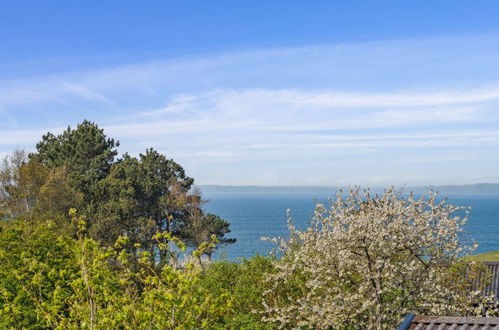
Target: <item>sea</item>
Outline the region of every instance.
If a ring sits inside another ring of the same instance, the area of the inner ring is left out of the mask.
[[[257,254],[266,256],[275,246],[270,242],[261,239],[264,237],[288,237],[287,220],[287,210],[289,210],[296,226],[301,229],[305,229],[313,216],[316,203],[326,201],[330,195],[307,193],[300,194],[286,193],[208,193],[203,196],[208,200],[204,207],[206,212],[214,213],[229,221],[231,230],[227,237],[236,239],[236,243],[220,246],[214,255],[215,260],[239,261]],[[449,203],[459,206],[471,207],[471,213],[463,233],[463,240],[470,241],[475,240],[479,245],[475,253],[481,253],[495,250],[499,250],[499,194],[478,194],[474,195],[446,195]]]

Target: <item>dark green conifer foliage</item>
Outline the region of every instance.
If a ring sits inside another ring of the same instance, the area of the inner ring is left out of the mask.
[[[151,148],[136,158],[125,153],[121,159],[115,159],[119,142],[107,137],[102,129],[95,123],[85,120],[74,129],[68,127],[60,136],[48,132],[36,146],[38,152],[31,154],[26,169],[38,164],[41,173],[50,170],[52,183],[62,182],[58,187],[64,187],[62,180],[66,175],[70,187],[64,191],[74,190],[80,198],[67,199],[77,204],[69,206],[76,208],[89,219],[88,230],[92,238],[110,247],[121,234],[128,236],[131,250],[138,242],[142,248],[154,250],[156,244],[151,238],[153,234],[159,231],[171,232],[196,247],[210,239],[211,235],[215,235],[224,243],[232,243],[233,240],[223,239],[224,235],[229,232],[229,224],[222,219],[212,215],[204,216],[201,208],[202,202],[199,191],[192,191],[193,179],[187,176],[184,170],[180,165]],[[55,184],[50,184],[43,192],[44,201],[56,200],[58,205],[51,206],[66,209],[62,212],[67,215],[67,204],[58,199],[52,188]],[[48,179],[45,174],[42,181]],[[43,186],[43,181],[37,186]]]
[[[178,236],[185,240],[186,243],[193,246],[199,246],[204,242],[208,241],[211,236],[215,234],[220,244],[230,244],[235,243],[236,239],[224,237],[226,234],[230,233],[230,223],[218,216],[214,214],[209,213],[205,215],[200,210],[198,214],[191,214],[178,223],[177,228],[177,232]],[[212,250],[208,249],[206,253],[211,259]]]
[[[141,175],[142,191],[140,202],[145,216],[153,219],[160,230],[169,230],[168,225],[168,216],[173,217],[173,220],[183,216],[183,212],[178,208],[171,205],[167,205],[164,201],[176,198],[175,194],[174,187],[179,188],[186,194],[193,184],[194,180],[186,175],[184,169],[178,164],[151,148],[146,150],[146,154],[140,154],[139,159],[141,170],[139,173]]]
[[[149,246],[148,241],[154,232],[159,231],[169,230],[168,223],[176,221],[185,214],[177,205],[166,205],[165,201],[177,199],[172,187],[181,187],[186,192],[191,186],[194,180],[186,176],[181,166],[152,149],[148,149],[145,154],[140,154],[138,159],[125,154],[122,159],[112,165],[108,176],[100,182],[98,198],[100,202],[97,206],[95,215],[99,220],[91,230],[94,235],[111,244],[120,235],[126,234],[131,238],[130,243],[140,243],[144,246]]]
[[[97,124],[84,120],[82,123],[77,125],[76,130],[69,127],[61,134],[56,136],[48,132],[36,146],[38,152],[37,156],[44,165],[51,168],[54,167],[66,166],[69,171],[70,180],[73,187],[84,194],[84,200],[87,205],[92,203],[94,198],[97,187],[97,183],[108,175],[112,164],[117,154],[116,146],[119,147],[119,142],[107,137]]]

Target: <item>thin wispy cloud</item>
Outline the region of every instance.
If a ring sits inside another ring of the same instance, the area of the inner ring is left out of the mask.
[[[35,142],[47,131],[60,132],[69,124],[73,125],[85,118],[97,121],[109,134],[122,142],[121,150],[136,154],[148,147],[154,147],[180,162],[200,184],[318,184],[325,185],[366,183],[407,184],[468,183],[480,173],[480,177],[499,178],[499,173],[493,171],[493,164],[498,165],[499,135],[499,80],[491,79],[499,73],[497,66],[499,42],[495,35],[467,35],[442,38],[272,49],[260,49],[153,61],[89,70],[80,70],[37,77],[0,79],[0,155],[18,147],[33,149]],[[480,160],[472,169],[468,162]]]

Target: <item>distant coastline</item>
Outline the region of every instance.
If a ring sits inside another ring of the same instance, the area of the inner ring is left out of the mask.
[[[200,185],[199,187],[203,193],[208,195],[213,194],[310,194],[331,195],[336,192],[337,187],[313,186],[233,186],[211,185]],[[438,191],[441,195],[499,195],[499,183],[478,183],[478,184],[430,186],[411,186],[395,187],[401,189],[405,192],[413,192],[417,194],[427,192],[430,190]],[[381,192],[386,188],[376,187],[369,187],[374,192]],[[343,187],[345,190],[349,187]]]

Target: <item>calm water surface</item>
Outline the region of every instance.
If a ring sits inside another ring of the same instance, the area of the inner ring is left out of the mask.
[[[230,222],[232,232],[227,236],[236,238],[237,242],[219,249],[215,258],[225,257],[232,261],[240,258],[251,257],[257,253],[265,255],[272,249],[273,245],[269,242],[260,240],[262,236],[273,237],[279,236],[287,237],[288,231],[286,225],[286,210],[290,208],[295,224],[300,228],[304,228],[310,221],[317,200],[322,201],[328,196],[313,195],[309,194],[305,195],[291,194],[212,194],[204,196],[209,200],[205,207],[206,211],[219,215]],[[480,253],[499,249],[499,195],[456,195],[448,197],[450,203],[461,206],[468,206],[472,207],[470,219],[465,228],[465,236],[475,240],[480,244],[476,252]]]

